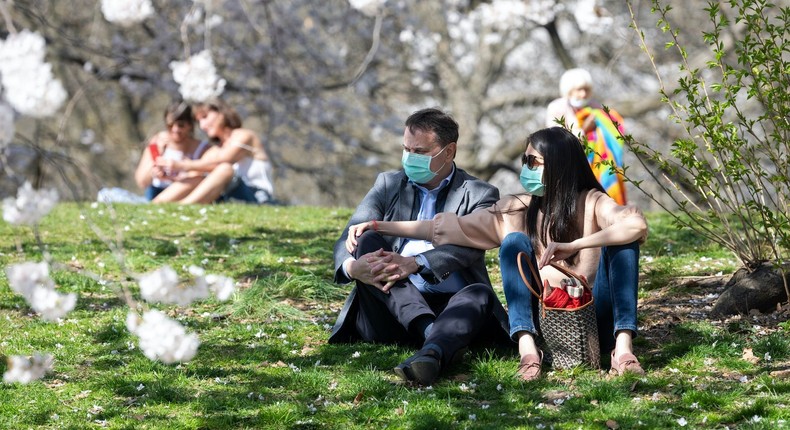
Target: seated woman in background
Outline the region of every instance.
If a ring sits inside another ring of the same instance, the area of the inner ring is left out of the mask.
[[[157,161],[157,165],[165,169],[185,170],[205,175],[196,180],[179,181],[170,186],[154,199],[155,202],[177,201],[181,203],[211,203],[215,201],[238,201],[260,204],[273,201],[273,186],[270,179],[272,167],[263,144],[253,131],[241,128],[242,122],[237,112],[222,100],[217,99],[194,107],[200,127],[216,145],[208,149],[201,159],[191,159],[175,160],[161,159]]]
[[[158,133],[150,139],[141,157],[135,172],[135,181],[140,188],[145,190],[145,196],[147,200],[152,200],[174,181],[181,178],[185,172],[165,169],[155,163],[155,156],[168,160],[199,159],[209,146],[209,141],[200,141],[194,138],[195,120],[190,106],[183,102],[174,102],[165,109],[164,118],[167,130]]]
[[[647,222],[638,207],[620,205],[607,195],[592,173],[580,140],[566,129],[554,127],[537,131],[527,138],[520,181],[527,194],[504,197],[490,209],[459,217],[452,213],[438,213],[433,220],[397,222],[372,221],[350,227],[346,247],[354,250],[359,236],[367,229],[374,229],[384,235],[429,240],[436,246],[450,244],[485,249],[500,247],[499,255],[503,286],[508,306],[511,336],[519,345],[520,361],[517,376],[526,381],[537,379],[541,373],[542,353],[538,350],[535,338],[538,334],[534,318],[538,304],[520,277],[516,259],[519,252],[525,252],[539,268],[540,278],[558,286],[565,275],[548,264],[555,262],[586,278],[593,287],[601,352],[610,354],[612,372],[619,374],[627,372],[644,373],[632,349],[632,338],[637,334],[637,296],[639,244],[645,240],[647,233]],[[377,263],[381,282],[394,282],[399,276],[389,265],[385,254]],[[534,287],[540,285],[528,272],[525,276]]]

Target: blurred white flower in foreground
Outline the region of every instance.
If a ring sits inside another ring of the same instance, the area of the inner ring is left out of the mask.
[[[166,265],[161,268],[153,272],[143,275],[139,281],[141,295],[143,299],[149,302],[157,302],[167,304],[176,304],[180,306],[185,306],[189,304],[196,298],[201,298],[199,293],[190,288],[184,288],[179,285],[179,281],[178,274],[170,267]]]
[[[75,293],[62,294],[52,289],[38,288],[34,290],[31,300],[29,302],[33,310],[39,313],[43,319],[53,321],[63,317],[75,307],[77,298]]]
[[[179,84],[179,91],[185,100],[196,102],[202,102],[221,95],[224,90],[226,81],[217,75],[217,71],[212,59],[210,51],[204,50],[197,54],[182,62],[174,61],[170,63],[170,67],[173,71],[174,80]]]
[[[106,20],[124,26],[129,26],[141,22],[155,13],[150,0],[101,0],[101,10]]]
[[[37,263],[27,262],[8,266],[6,270],[7,278],[12,290],[24,297],[34,311],[40,314],[43,319],[52,321],[63,317],[75,307],[77,297],[75,293],[62,294],[55,291],[55,285],[49,276],[49,268],[46,262]]]
[[[191,275],[195,276],[194,285],[181,284],[177,273],[170,267],[166,265],[156,271],[143,275],[139,282],[141,294],[145,301],[167,304],[174,304],[185,307],[195,301],[208,298],[212,293],[221,301],[227,300],[235,290],[235,284],[232,279],[224,276],[210,274],[206,275],[204,269],[196,266],[190,266],[189,271]]]
[[[127,328],[140,339],[139,346],[145,356],[152,360],[158,360],[167,364],[190,361],[195,355],[200,342],[195,334],[188,334],[182,325],[171,319],[161,312],[156,310],[151,310],[144,313],[141,321],[135,312],[130,312],[127,318]]]
[[[33,67],[38,65],[44,62],[46,51],[45,39],[38,33],[23,29],[21,32],[9,34],[5,41],[0,42],[0,61],[0,72],[4,75],[14,75],[24,73]]]
[[[20,356],[10,356],[7,361],[8,369],[3,376],[4,383],[11,383],[18,382],[24,384],[37,380],[43,377],[46,373],[52,369],[54,359],[51,354],[43,354],[36,353],[32,357]]]
[[[235,281],[231,278],[214,274],[205,274],[205,270],[196,266],[190,266],[189,270],[191,274],[195,276],[195,288],[202,292],[202,291],[211,292],[218,300],[223,301],[228,300],[235,290]]]
[[[54,78],[51,64],[44,62],[45,50],[45,42],[43,37],[37,33],[23,30],[21,32],[9,35],[5,41],[0,41],[0,76],[5,98],[14,109],[24,115],[35,117],[44,117],[53,115],[63,104],[67,96],[66,92],[60,81]]]
[[[54,189],[50,189],[34,190],[32,186],[28,181],[23,186],[18,189],[17,198],[10,197],[3,199],[3,219],[8,222],[15,225],[25,224],[30,225],[35,224],[53,209],[57,203],[58,199],[58,192]]]
[[[349,4],[355,9],[368,16],[374,16],[379,13],[381,9],[386,2],[386,0],[349,0]]]
[[[43,288],[54,289],[54,283],[49,277],[49,268],[46,262],[35,263],[29,262],[11,265],[6,268],[7,277],[12,290],[17,293],[26,297],[31,296],[36,288]]]
[[[235,290],[235,282],[231,278],[219,275],[210,274],[205,277],[206,282],[208,282],[210,291],[215,294],[216,298],[221,301],[225,301],[228,300]]]
[[[15,129],[13,109],[6,104],[0,103],[0,149],[12,141],[15,133]]]

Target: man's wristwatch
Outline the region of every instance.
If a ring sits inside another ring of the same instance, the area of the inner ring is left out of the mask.
[[[434,285],[439,282],[428,265],[427,259],[421,254],[417,254],[419,255],[415,255],[415,261],[418,267],[416,274],[420,275],[427,283]]]
[[[416,255],[415,256],[415,261],[417,265],[417,269],[416,273],[419,274],[423,272],[426,267],[427,263],[424,256],[420,254]]]

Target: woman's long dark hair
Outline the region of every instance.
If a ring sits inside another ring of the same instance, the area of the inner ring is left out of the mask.
[[[543,157],[544,163],[543,183],[545,184],[544,196],[532,196],[530,203],[525,212],[524,224],[527,234],[534,244],[538,241],[545,247],[548,242],[548,237],[557,242],[570,242],[581,237],[583,233],[579,228],[577,217],[577,204],[580,194],[588,190],[595,189],[605,193],[604,189],[595,177],[589,164],[581,141],[569,131],[561,127],[553,127],[540,130],[531,134],[526,141],[526,146],[530,145]],[[569,264],[573,264],[577,258],[576,254],[565,260]],[[544,214],[541,225],[537,225],[539,211]]]

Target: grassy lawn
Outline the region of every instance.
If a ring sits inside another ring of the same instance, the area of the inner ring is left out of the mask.
[[[720,284],[689,287],[688,277],[728,276],[738,267],[731,254],[685,231],[678,231],[665,216],[650,214],[651,235],[641,251],[640,337],[635,340],[636,352],[648,372],[646,377],[611,377],[604,372],[582,368],[552,372],[539,381],[525,385],[513,377],[518,362],[515,349],[473,348],[464,363],[452,368],[432,388],[402,385],[390,370],[414,352],[407,348],[366,344],[328,345],[325,339],[350,286],[332,283],[332,247],[352,210],[301,207],[195,206],[82,206],[62,203],[41,225],[42,241],[54,260],[70,268],[51,273],[61,291],[80,293],[76,309],[60,322],[43,322],[10,289],[4,274],[0,277],[0,355],[28,355],[41,350],[55,354],[54,372],[28,385],[0,383],[0,428],[166,428],[170,429],[281,428],[310,429],[429,428],[603,428],[722,428],[767,429],[790,428],[790,324],[785,313],[711,320],[705,314],[721,289]],[[128,309],[114,291],[122,282],[134,286],[132,275],[150,271],[167,264],[183,274],[191,264],[234,278],[240,287],[228,302],[209,300],[186,308],[156,306],[200,336],[201,346],[192,362],[172,366],[147,360],[124,325]],[[0,264],[43,259],[31,229],[0,224]],[[499,295],[502,291],[495,251],[489,254],[489,268]],[[75,271],[97,274],[94,279]]]

